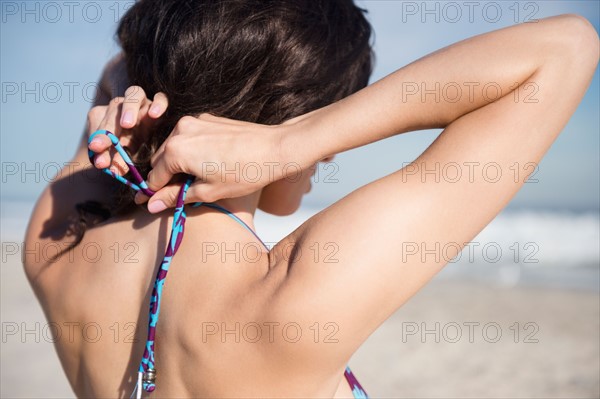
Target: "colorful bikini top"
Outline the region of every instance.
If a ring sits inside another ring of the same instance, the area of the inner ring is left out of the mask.
[[[138,377],[136,387],[131,396],[137,393],[136,398],[141,398],[142,389],[149,393],[153,392],[156,387],[155,347],[155,334],[160,311],[160,305],[166,277],[172,260],[180,245],[183,238],[186,215],[184,204],[186,194],[190,186],[195,180],[194,176],[188,175],[178,194],[170,236],[164,257],[158,270],[154,283],[149,306],[149,318],[147,338],[144,351],[138,371]],[[89,137],[88,144],[99,134],[104,134],[108,136],[112,144],[127,165],[135,182],[130,181],[105,167],[103,171],[122,183],[150,197],[156,194],[148,186],[115,135],[111,132],[106,130],[98,130]],[[263,245],[268,252],[269,248],[265,244],[248,225],[228,210],[214,203],[196,202],[191,207],[207,206],[227,214],[252,233]],[[368,398],[367,394],[352,373],[349,367],[346,367],[344,375],[352,390],[355,398]],[[88,155],[93,166],[94,152],[88,149]]]

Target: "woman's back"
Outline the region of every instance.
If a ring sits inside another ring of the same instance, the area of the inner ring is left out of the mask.
[[[123,53],[105,69],[97,106],[107,105],[112,97],[138,95],[141,91],[122,93],[127,85],[141,85],[149,98],[163,92],[168,99],[168,111],[142,129],[108,129],[117,135],[144,177],[151,168],[150,160],[182,117],[207,112],[248,121],[278,124],[345,97],[367,85],[371,69],[370,26],[362,11],[350,0],[270,1],[260,0],[228,1],[138,0],[120,20],[117,34]],[[270,254],[255,236],[224,214],[214,209],[188,207],[185,237],[171,265],[165,285],[156,332],[156,394],[174,396],[246,397],[251,396],[331,396],[338,390],[352,397],[346,364],[355,348],[355,341],[330,362],[314,356],[325,348],[332,351],[343,330],[332,338],[329,333],[338,329],[336,320],[320,320],[318,311],[328,305],[298,309],[303,300],[289,302],[298,286],[287,285],[289,256],[295,244],[290,237]],[[85,178],[89,165],[86,141],[101,121],[113,120],[95,107],[88,114],[89,125],[74,160],[77,177],[52,184],[42,196],[32,218],[27,239],[28,243],[60,243],[62,249],[82,234],[82,242],[51,265],[25,263],[26,269],[50,321],[74,323],[83,331],[70,341],[61,336],[57,344],[63,364],[78,395],[129,396],[134,387],[148,332],[148,310],[153,285],[169,239],[172,217],[154,216],[138,208],[129,213],[120,211],[134,208],[129,186]],[[221,204],[252,226],[252,216],[257,208],[276,215],[291,214],[297,209],[310,181],[305,175],[300,182],[276,182],[243,200]],[[95,217],[80,212],[97,208],[91,201],[102,205],[110,218],[102,224],[81,222]],[[102,333],[101,338],[90,337],[96,329]],[[323,334],[331,338],[323,343]]]
[[[343,376],[344,364],[333,374],[312,365],[307,369],[303,359],[296,356],[299,347],[315,341],[309,325],[301,325],[279,308],[276,315],[269,303],[285,279],[288,262],[270,258],[269,253],[260,241],[230,217],[215,209],[188,206],[185,238],[172,262],[164,290],[157,332],[156,351],[158,382],[155,394],[171,396],[242,397],[264,396],[283,397],[306,396],[331,396],[338,387],[345,396],[353,396]],[[81,243],[40,272],[33,265],[28,268],[29,276],[37,275],[34,286],[44,305],[48,318],[70,332],[57,337],[57,348],[68,377],[78,395],[100,397],[129,396],[136,383],[134,374],[144,349],[147,331],[149,295],[168,239],[172,217],[151,215],[142,209],[129,217],[112,220],[87,231]]]

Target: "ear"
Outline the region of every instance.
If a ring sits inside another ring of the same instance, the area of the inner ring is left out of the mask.
[[[265,209],[267,208],[268,210],[268,202],[267,198],[268,194],[266,194],[270,191],[270,187],[271,187],[273,183],[270,183],[261,189],[261,193],[260,194],[257,208],[264,212],[268,212],[269,211]]]
[[[281,188],[282,181],[278,180],[264,187],[261,192],[257,208],[266,213],[276,216],[288,216],[296,212],[300,205],[300,201],[293,201],[292,198],[286,198],[286,193],[282,187]]]

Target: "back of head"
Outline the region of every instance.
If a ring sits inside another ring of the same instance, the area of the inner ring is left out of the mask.
[[[350,0],[140,0],[123,16],[118,29],[118,37],[125,54],[130,84],[142,86],[150,98],[157,92],[164,92],[169,99],[169,109],[159,130],[153,136],[159,143],[164,140],[178,119],[185,115],[195,115],[206,112],[219,116],[266,124],[276,124],[334,102],[366,86],[372,69],[371,28],[360,9]]]
[[[120,21],[117,34],[125,56],[130,85],[140,85],[151,99],[156,92],[164,92],[169,100],[168,110],[132,158],[143,174],[149,172],[149,159],[167,137],[181,116],[206,113],[229,118],[265,124],[277,124],[337,101],[367,86],[372,69],[371,27],[364,15],[365,11],[357,7],[352,0],[138,0]],[[132,204],[132,194],[121,187],[117,209],[128,209]]]
[[[150,158],[165,140],[182,116],[206,113],[229,118],[265,124],[277,124],[337,101],[367,86],[372,69],[371,27],[364,15],[365,11],[357,7],[352,0],[138,0],[121,19],[117,33],[126,61],[129,83],[143,88],[150,99],[158,92],[164,92],[169,100],[168,110],[144,137],[131,157],[143,176],[150,172]],[[90,201],[78,205],[79,223],[75,228],[74,247],[81,241],[87,228],[113,216],[128,213],[135,208],[132,189],[114,181],[114,203],[102,204]]]

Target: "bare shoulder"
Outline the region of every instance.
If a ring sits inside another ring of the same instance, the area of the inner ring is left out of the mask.
[[[385,300],[394,292],[393,276],[398,270],[396,253],[385,248],[391,241],[389,226],[390,219],[377,210],[389,209],[392,194],[396,197],[393,187],[399,187],[398,174],[392,174],[358,189],[310,218],[276,245],[271,252],[272,269],[279,281],[271,306],[272,318],[298,327],[304,338],[287,347],[297,357],[306,357],[309,365],[316,358],[332,367],[344,364],[375,328],[397,308],[397,300]]]

